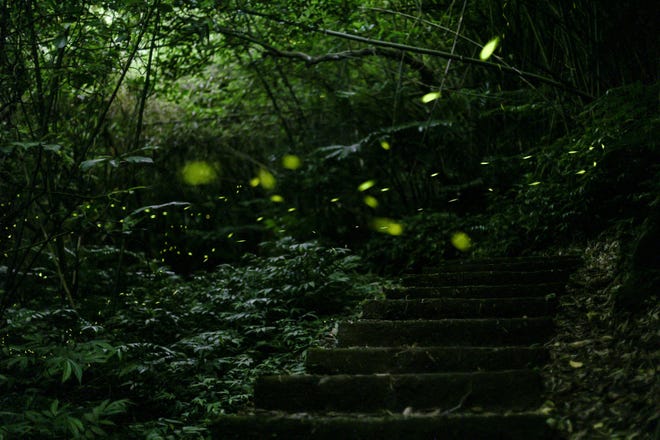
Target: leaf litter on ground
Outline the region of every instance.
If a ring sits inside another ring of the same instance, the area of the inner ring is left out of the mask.
[[[552,360],[543,370],[546,383],[547,395],[542,411],[548,415],[548,421],[570,440],[593,439],[647,439],[660,438],[660,382],[657,377],[660,366],[660,306],[656,300],[647,306],[643,313],[631,314],[614,308],[614,297],[621,284],[619,273],[620,243],[611,239],[594,242],[585,249],[585,264],[571,279],[566,294],[561,298],[557,316],[557,334],[548,345]]]

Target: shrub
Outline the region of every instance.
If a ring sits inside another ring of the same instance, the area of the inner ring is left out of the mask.
[[[224,265],[186,281],[165,277],[144,279],[142,285],[120,295],[118,305],[108,301],[100,311],[96,300],[78,312],[68,309],[41,310],[11,309],[0,331],[3,344],[0,381],[0,434],[10,437],[94,438],[110,432],[129,438],[201,437],[204,432],[204,421],[219,414],[242,409],[250,404],[253,379],[259,374],[302,371],[304,351],[311,345],[323,343],[338,316],[353,313],[359,300],[376,294],[379,289],[376,278],[356,273],[361,260],[345,249],[329,248],[314,242],[297,243],[291,237],[263,245],[262,256],[248,255],[236,266]]]

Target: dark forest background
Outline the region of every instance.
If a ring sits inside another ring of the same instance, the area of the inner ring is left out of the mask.
[[[205,423],[217,415],[249,408],[252,378],[271,371],[301,371],[304,349],[330,335],[335,319],[355,313],[360,300],[378,295],[393,276],[456,258],[581,252],[587,242],[606,236],[622,242],[619,265],[624,284],[615,301],[622,313],[646,308],[658,282],[660,179],[657,7],[642,1],[432,1],[72,0],[1,0],[0,25],[0,438],[92,438],[115,435],[121,438],[206,438]]]

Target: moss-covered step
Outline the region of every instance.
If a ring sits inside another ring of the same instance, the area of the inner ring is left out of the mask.
[[[407,319],[471,318],[509,317],[535,317],[552,315],[556,308],[556,298],[534,297],[522,297],[518,298],[435,298],[374,300],[364,303],[362,317],[368,319],[384,319],[388,320]]]
[[[394,414],[385,415],[367,414],[347,414],[321,415],[304,413],[294,414],[271,414],[224,416],[217,419],[208,426],[214,440],[338,440],[441,440],[530,440],[550,440],[556,437],[546,422],[546,416],[532,412],[499,414],[491,413],[469,414],[415,414],[414,412],[410,415]]]
[[[257,379],[254,392],[255,407],[262,409],[288,411],[328,411],[369,412],[384,410],[400,412],[409,407],[420,409],[447,409],[460,405],[465,408],[523,410],[535,408],[541,403],[542,382],[538,372],[524,369],[489,372],[471,372],[404,374],[334,375],[283,375],[265,376]]]
[[[406,347],[357,347],[353,348],[335,348],[331,349],[313,348],[308,350],[306,358],[306,372],[316,374],[350,374],[450,372],[467,371],[521,369],[539,366],[547,362],[549,357],[547,349],[538,347]]]
[[[412,286],[388,289],[385,292],[386,297],[392,299],[411,298],[431,298],[436,297],[459,298],[499,298],[522,297],[556,295],[562,295],[565,291],[565,282],[558,283],[543,283],[530,285],[512,284],[494,286],[488,285],[458,286],[448,286],[444,287],[434,286],[426,286],[416,287]]]
[[[469,272],[444,272],[409,275],[404,277],[403,281],[405,285],[414,286],[453,286],[476,285],[529,284],[566,282],[571,272],[567,270],[545,270],[528,272],[526,271],[491,271]]]
[[[459,271],[464,272],[487,271],[535,271],[552,269],[575,270],[583,264],[582,258],[578,256],[562,256],[544,257],[535,257],[501,258],[449,261],[434,267],[425,268],[424,272],[455,272]]]
[[[339,347],[364,346],[484,346],[510,346],[536,344],[546,342],[554,332],[554,326],[551,318],[535,318],[470,319],[412,320],[370,320],[344,321],[339,324],[337,338]]]

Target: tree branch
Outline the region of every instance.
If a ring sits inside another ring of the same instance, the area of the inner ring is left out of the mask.
[[[504,64],[490,62],[445,51],[431,49],[404,44],[374,39],[353,34],[310,26],[306,26],[256,11],[244,10],[244,13],[259,16],[283,24],[301,27],[310,32],[315,32],[334,37],[368,44],[376,48],[385,48],[405,53],[414,53],[442,58],[475,65],[502,72],[515,74],[524,79],[533,80],[567,91],[588,99],[595,99],[591,95],[570,85],[552,78],[518,69]],[[246,35],[241,35],[234,30],[225,29],[220,32],[248,40],[265,48],[278,50]],[[228,33],[222,31],[229,31]]]
[[[267,50],[266,55],[285,58],[296,59],[300,59],[310,66],[326,62],[335,61],[373,56],[379,56],[399,61],[401,60],[419,73],[425,86],[433,83],[435,75],[434,71],[427,66],[421,61],[410,55],[396,50],[389,50],[385,48],[374,47],[370,47],[358,50],[351,50],[329,53],[317,56],[313,56],[303,52],[295,51],[285,51],[270,47],[263,47]]]
[[[319,64],[324,62],[337,61],[347,59],[352,59],[370,56],[380,56],[398,61],[402,61],[401,60],[419,73],[423,84],[429,86],[433,84],[435,79],[435,72],[420,60],[414,57],[408,53],[393,49],[380,47],[370,47],[358,50],[350,50],[330,53],[314,56],[298,51],[288,51],[279,49],[256,38],[229,28],[219,27],[218,31],[224,35],[229,36],[258,45],[266,51],[264,55],[282,58],[297,59],[304,61],[309,66]]]
[[[317,31],[326,35],[365,43],[380,47],[385,47],[400,50],[406,52],[422,54],[453,60],[468,64],[472,64],[495,70],[517,74],[522,78],[530,79],[559,88],[589,99],[593,99],[593,96],[572,86],[548,77],[526,71],[522,71],[516,68],[501,64],[456,54],[449,52],[425,48],[404,44],[372,39],[342,32],[325,29],[320,29]]]

